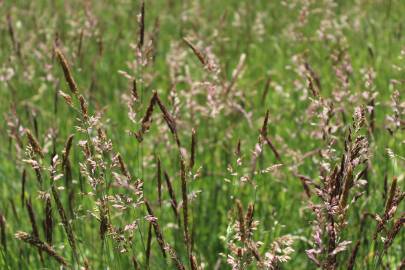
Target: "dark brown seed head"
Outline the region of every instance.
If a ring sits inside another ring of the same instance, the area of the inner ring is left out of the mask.
[[[39,235],[36,221],[35,214],[33,207],[32,208],[31,198],[29,198],[26,202],[27,212],[28,210],[29,217],[31,224],[32,230],[32,234],[37,237],[39,237]]]
[[[71,72],[70,67],[65,57],[62,52],[59,48],[55,48],[55,53],[63,70],[64,75],[67,82],[71,91],[75,94],[79,93],[78,92],[78,88],[76,83]]]
[[[26,171],[27,170],[23,169],[21,180],[21,201],[23,206],[25,202],[25,192],[26,176]]]
[[[188,204],[187,189],[186,174],[186,170],[185,166],[184,161],[181,157],[180,160],[180,165],[181,185],[183,204],[183,221],[184,227],[183,225],[184,231],[185,242],[187,249],[189,255],[190,255],[191,245],[189,233],[188,227],[189,229]]]
[[[390,188],[386,205],[385,210],[385,214],[388,215],[388,213],[391,209],[393,201],[394,201],[394,197],[396,193],[397,185],[397,177],[394,177],[392,182]]]
[[[197,57],[201,63],[205,66],[207,63],[207,62],[202,52],[192,43],[187,38],[183,38],[183,41],[191,48],[193,52]]]
[[[178,209],[177,211],[178,206],[174,190],[169,177],[166,171],[165,170],[164,174],[169,195],[171,199],[171,205],[175,215],[176,219],[178,219],[179,218],[178,213]]]
[[[45,228],[45,234],[46,242],[50,245],[52,245],[53,227],[53,225],[52,208],[50,195],[46,197],[45,216],[44,226]]]
[[[84,120],[87,121],[88,119],[88,113],[87,104],[83,96],[81,95],[80,94],[79,98],[81,110],[82,115]]]
[[[62,167],[63,169],[66,165],[67,160],[69,156],[70,151],[71,149],[74,136],[74,134],[70,134],[65,144],[64,152],[63,153],[62,163]]]
[[[190,157],[189,167],[190,169],[193,168],[195,161],[195,155],[197,139],[196,138],[196,132],[194,128],[192,130],[191,150],[189,151],[191,152]]]
[[[266,113],[263,123],[263,125],[261,129],[261,132],[260,132],[263,137],[267,137],[267,130],[269,115],[269,110],[267,110]]]
[[[138,100],[139,96],[138,98],[137,85],[136,79],[133,79],[132,83],[132,87],[131,91],[132,97],[134,100]]]
[[[152,233],[152,227],[153,227],[151,223],[149,223],[148,232],[147,240],[146,255],[146,269],[149,269],[149,263],[151,252]]]

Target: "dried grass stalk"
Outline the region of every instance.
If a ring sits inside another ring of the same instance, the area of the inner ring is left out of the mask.
[[[150,205],[148,201],[146,200],[145,199],[144,203],[147,209],[148,214],[151,216],[152,216],[151,223],[154,229],[156,238],[161,250],[163,257],[165,257],[166,259],[167,254],[166,256],[165,244],[161,230],[156,218]]]
[[[56,252],[51,246],[46,243],[41,241],[38,237],[31,235],[25,232],[19,231],[15,234],[16,238],[25,242],[33,246],[46,253],[50,256],[52,257],[61,264],[66,267],[68,267],[68,264],[65,258],[64,258],[58,254]]]
[[[207,61],[202,52],[192,43],[187,38],[183,38],[183,41],[191,48],[193,52],[197,57],[201,63],[205,66],[207,63]]]
[[[169,195],[171,199],[171,205],[176,218],[177,219],[179,219],[178,210],[178,205],[175,194],[174,190],[169,177],[166,171],[165,170],[164,174]]]

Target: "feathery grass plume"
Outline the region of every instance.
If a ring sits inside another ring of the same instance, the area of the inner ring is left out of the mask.
[[[76,94],[74,95],[78,94],[78,88],[76,83],[74,79],[69,65],[68,62],[62,52],[57,46],[55,49],[55,53],[61,66],[63,70],[64,75],[67,82],[72,93]]]
[[[41,241],[38,237],[29,234],[25,232],[19,231],[15,234],[16,238],[25,242],[33,246],[46,253],[60,263],[66,267],[68,267],[68,264],[65,258],[64,258],[58,254],[56,252],[51,246],[46,243]]]
[[[51,245],[52,245],[53,231],[53,222],[52,209],[51,200],[50,196],[46,196],[45,216],[44,225],[45,238],[47,243]]]
[[[25,132],[29,141],[29,143],[33,149],[35,153],[39,155],[40,157],[44,158],[44,155],[41,147],[39,143],[35,137],[33,135],[29,129],[26,129]]]
[[[81,110],[82,115],[84,120],[87,121],[88,119],[88,112],[87,105],[86,101],[82,95],[79,95],[79,98]]]
[[[135,133],[136,139],[137,137],[138,142],[140,142],[143,140],[143,136],[146,131],[149,130],[151,122],[151,118],[153,113],[154,107],[157,101],[157,93],[155,90],[151,98],[148,106],[144,116],[142,119],[141,124],[141,128],[139,131]]]
[[[246,241],[246,236],[245,223],[245,219],[242,204],[240,200],[238,198],[236,201],[236,205],[238,212],[238,219],[239,229],[241,237],[241,241],[244,242]]]
[[[78,262],[78,255],[76,247],[76,243],[73,231],[70,224],[65,211],[63,207],[62,203],[60,199],[59,194],[54,184],[52,184],[51,189],[52,193],[56,206],[57,209],[62,222],[62,224],[67,235],[68,241],[71,247],[75,258]]]
[[[187,38],[183,38],[183,41],[190,47],[193,52],[197,57],[201,63],[205,66],[207,63],[207,61],[205,57],[201,51],[192,43]]]
[[[66,141],[65,146],[63,151],[62,164],[62,168],[65,168],[66,166],[67,161],[69,157],[70,151],[71,149],[74,136],[74,134],[71,134]]]
[[[145,5],[144,1],[142,1],[141,6],[140,20],[139,25],[139,35],[138,48],[140,49],[142,48],[144,43],[145,27]]]
[[[272,81],[272,79],[270,73],[267,77],[264,87],[264,88],[261,101],[262,105],[266,104],[265,103],[266,98],[268,94],[270,87],[270,85]]]
[[[154,214],[152,209],[148,201],[144,199],[144,203],[147,209],[148,214],[152,217],[149,220],[149,221],[153,226],[155,233],[156,238],[161,250],[163,257],[167,258],[166,257],[166,255],[165,244],[161,230],[156,217]]]
[[[190,152],[191,152],[190,156],[189,167],[191,169],[193,168],[195,161],[195,155],[197,139],[196,136],[196,132],[194,128],[192,130],[191,148]]]
[[[354,269],[355,261],[357,257],[358,250],[360,245],[360,240],[357,240],[357,241],[351,253],[348,264],[347,270],[352,270]]]
[[[4,216],[0,213],[0,243],[2,246],[5,252],[7,252],[7,247],[6,230],[6,221]]]
[[[148,230],[147,242],[146,251],[146,260],[145,258],[146,264],[146,269],[149,269],[149,264],[151,252],[152,233],[152,225],[153,224],[149,223]]]
[[[164,175],[166,182],[166,183],[168,190],[169,195],[171,199],[171,205],[174,213],[177,220],[179,219],[178,208],[178,206],[174,190],[167,172],[165,171],[164,170]]]
[[[26,169],[23,169],[21,180],[21,202],[24,207],[25,199],[25,193],[26,177]]]
[[[157,183],[158,197],[158,201],[160,208],[162,204],[162,181],[161,162],[159,157],[157,157]]]

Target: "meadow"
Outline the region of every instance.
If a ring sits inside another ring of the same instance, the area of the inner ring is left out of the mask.
[[[207,269],[211,270],[276,269],[405,269],[404,197],[405,159],[405,2],[400,0],[330,0],[252,1],[230,0],[215,1],[135,0],[96,1],[92,0],[46,1],[0,0],[0,269]]]

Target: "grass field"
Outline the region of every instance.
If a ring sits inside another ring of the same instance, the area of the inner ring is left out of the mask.
[[[134,0],[90,1],[0,0],[0,269],[362,269],[405,269],[404,203],[405,143],[405,1],[379,0],[334,1],[330,0],[252,1],[228,0],[216,1]]]

